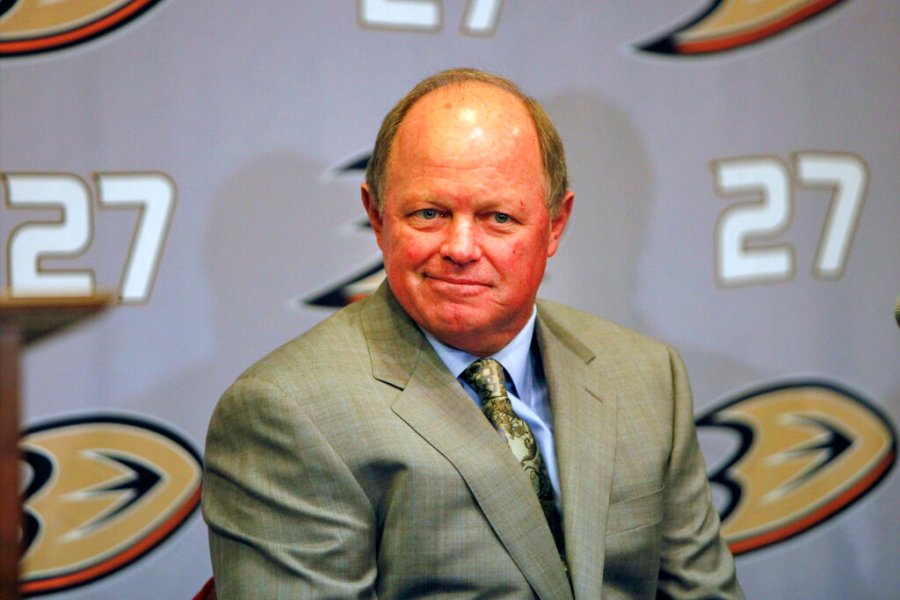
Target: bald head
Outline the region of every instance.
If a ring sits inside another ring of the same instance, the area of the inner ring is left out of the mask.
[[[540,176],[543,170],[536,128],[527,110],[518,98],[497,87],[476,81],[442,87],[424,96],[409,110],[396,133],[388,159],[382,194],[386,199],[390,194],[391,175],[397,167],[396,161],[401,160],[407,163],[441,167],[450,171],[477,168],[489,164],[492,157],[500,155],[515,155],[537,176],[539,185],[546,187]]]
[[[524,111],[532,125],[537,142],[544,180],[547,208],[552,217],[557,214],[568,186],[567,173],[563,146],[557,131],[539,103],[526,95],[512,81],[483,71],[471,69],[454,69],[439,73],[420,82],[403,98],[394,107],[386,116],[377,137],[374,149],[367,168],[366,181],[376,208],[382,211],[391,155],[401,126],[417,106],[435,92],[444,88],[451,88],[462,98],[474,93],[482,104],[482,114],[489,114],[489,104],[497,111]]]

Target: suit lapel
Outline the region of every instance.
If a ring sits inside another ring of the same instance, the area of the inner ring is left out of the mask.
[[[364,317],[364,326],[369,344],[375,378],[401,389],[392,406],[393,411],[448,460],[462,476],[495,532],[538,596],[542,598],[571,598],[570,588],[560,564],[549,528],[544,526],[522,527],[523,523],[543,524],[544,516],[529,480],[509,450],[389,292],[384,285],[370,302],[371,308]],[[508,485],[498,486],[496,481],[505,481]]]
[[[606,528],[615,454],[617,398],[615,392],[606,385],[601,375],[607,371],[602,356],[596,356],[570,332],[556,323],[539,304],[538,335],[545,376],[547,381],[553,414],[555,442],[560,473],[565,545],[571,580],[576,597],[594,597],[602,587]]]

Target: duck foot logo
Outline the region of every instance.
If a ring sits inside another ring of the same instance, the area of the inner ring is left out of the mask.
[[[638,46],[640,50],[651,53],[679,56],[706,55],[739,49],[768,39],[822,14],[846,0],[713,0],[699,15],[668,33],[652,41]]]
[[[893,467],[896,456],[897,437],[893,426],[879,410],[856,394],[830,383],[810,381],[768,387],[743,395],[696,420],[702,436],[703,428],[722,428],[737,435],[738,447],[726,464],[711,475],[710,480],[717,491],[724,491],[727,498],[721,513],[723,534],[735,556],[784,541],[827,521],[871,492]]]
[[[26,473],[23,508],[23,556],[21,564],[20,590],[23,595],[45,594],[79,586],[106,576],[142,558],[180,527],[197,508],[200,498],[201,464],[199,455],[186,440],[160,424],[132,416],[110,415],[91,415],[50,421],[27,429],[20,442]]]

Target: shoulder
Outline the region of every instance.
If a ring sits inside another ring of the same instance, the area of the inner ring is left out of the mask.
[[[587,380],[600,397],[619,398],[619,413],[626,422],[646,423],[654,421],[666,440],[666,429],[674,422],[676,410],[684,409],[685,415],[692,412],[690,390],[683,363],[676,350],[668,344],[607,320],[573,308],[554,303],[541,302],[538,306],[543,348],[546,356],[545,368],[562,369],[565,361],[583,360]]]
[[[576,308],[546,300],[538,300],[538,314],[541,321],[553,334],[567,341],[584,345],[593,352],[601,351],[608,352],[612,351],[667,355],[675,352],[667,343],[650,337],[627,327]]]
[[[307,331],[268,353],[244,371],[240,377],[241,379],[250,377],[267,380],[277,384],[292,383],[332,371],[337,371],[367,360],[368,352],[362,322],[365,300],[344,308],[329,316]]]
[[[334,414],[348,406],[360,407],[377,397],[368,347],[363,325],[364,306],[354,304],[331,315],[306,332],[273,350],[250,366],[231,383],[221,396],[215,408],[210,426],[210,435],[224,424],[239,421],[248,426],[254,423],[265,429],[273,426],[272,421],[295,423],[300,428],[300,421],[308,420],[322,430],[329,422],[341,420]]]

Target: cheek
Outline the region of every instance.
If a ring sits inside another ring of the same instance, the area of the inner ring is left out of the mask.
[[[495,264],[497,269],[503,272],[508,280],[513,280],[526,287],[534,284],[542,279],[543,268],[547,260],[547,251],[546,240],[531,239],[519,241],[511,245],[507,245]]]
[[[531,263],[531,261],[542,258],[544,254],[540,250],[540,246],[536,240],[528,240],[524,241],[519,241],[507,247],[506,252],[506,260],[516,264],[523,268]]]
[[[404,262],[415,262],[427,255],[427,247],[420,240],[412,240],[403,245],[402,252]]]
[[[524,243],[517,243],[510,245],[504,245],[494,251],[491,255],[491,264],[500,277],[509,284],[520,285],[531,279],[531,273],[536,266],[535,261],[541,258],[535,255],[534,250]]]
[[[418,237],[405,237],[398,240],[392,246],[389,259],[398,264],[407,267],[412,267],[427,260],[433,253],[426,239]]]

